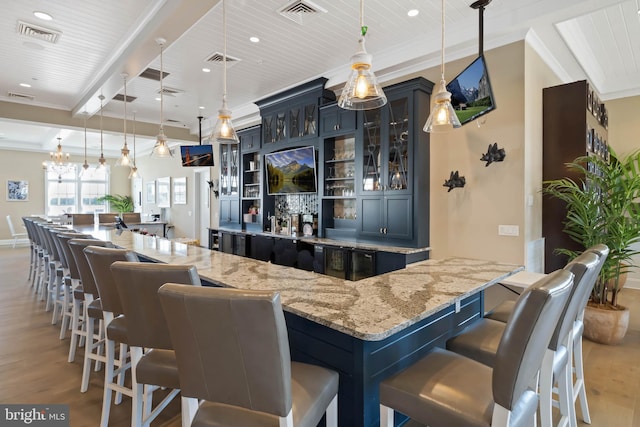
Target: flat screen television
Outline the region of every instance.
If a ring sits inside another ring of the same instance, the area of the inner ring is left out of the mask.
[[[214,166],[213,147],[212,145],[184,145],[180,146],[182,162],[182,167],[197,167]]]
[[[452,95],[452,105],[461,124],[463,125],[495,109],[496,106],[484,57],[480,55],[457,76],[447,84],[446,88]]]
[[[265,154],[265,159],[267,178],[267,194],[272,195],[286,194],[317,193],[317,180],[316,169],[315,150],[313,146],[309,146]]]

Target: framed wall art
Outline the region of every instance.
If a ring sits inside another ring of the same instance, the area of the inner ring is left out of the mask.
[[[6,201],[28,201],[28,181],[20,180],[7,180],[7,192]]]

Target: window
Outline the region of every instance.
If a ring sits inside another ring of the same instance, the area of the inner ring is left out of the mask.
[[[108,193],[109,187],[109,170],[107,166],[103,169],[91,168],[84,172],[79,164],[73,164],[61,172],[48,168],[45,173],[46,187],[45,198],[45,204],[47,208],[47,215],[54,216],[69,213],[83,213],[106,212],[107,202],[97,202],[98,198]]]

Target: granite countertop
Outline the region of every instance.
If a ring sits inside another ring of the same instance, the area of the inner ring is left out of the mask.
[[[457,258],[421,261],[409,265],[404,269],[365,279],[355,282],[206,249],[125,231],[101,230],[96,229],[91,232],[97,238],[111,241],[117,246],[135,251],[141,255],[160,262],[166,263],[195,265],[202,278],[220,286],[275,291],[280,293],[284,310],[360,339],[371,341],[381,340],[523,269],[522,266],[481,260]]]
[[[430,251],[430,247],[411,248],[407,247],[389,246],[368,242],[346,241],[324,238],[313,236],[296,236],[266,232],[260,232],[240,230],[226,230],[222,229],[218,231],[237,234],[256,235],[278,238],[282,238],[294,240],[298,240],[312,244],[320,244],[330,246],[353,248],[359,249],[379,251],[409,255],[423,252]]]

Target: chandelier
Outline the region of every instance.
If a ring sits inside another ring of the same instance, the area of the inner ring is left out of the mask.
[[[69,153],[65,154],[62,149],[61,142],[61,137],[57,137],[58,143],[57,147],[56,152],[50,152],[50,161],[43,162],[43,168],[48,172],[54,173],[58,175],[58,182],[62,182],[62,176],[66,174],[74,172],[75,168],[74,164],[68,163],[69,157]]]

